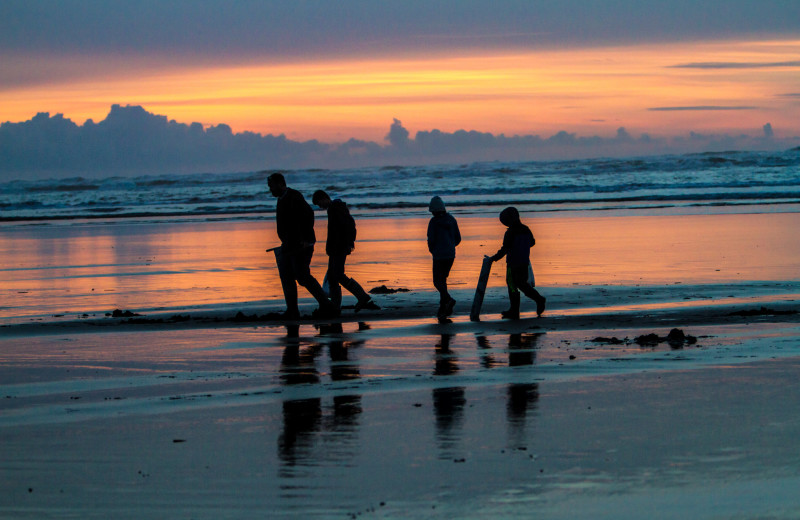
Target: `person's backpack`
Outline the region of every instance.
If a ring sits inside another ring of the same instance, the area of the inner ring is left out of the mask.
[[[346,215],[347,229],[348,234],[347,235],[354,247],[357,234],[356,225],[355,221],[345,204],[346,211]]]

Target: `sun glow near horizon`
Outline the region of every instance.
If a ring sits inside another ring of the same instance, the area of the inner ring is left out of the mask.
[[[76,79],[0,91],[1,119],[21,122],[40,112],[62,113],[80,125],[87,119],[103,120],[111,104],[141,105],[150,111],[184,123],[198,121],[204,125],[229,124],[235,132],[250,131],[266,134],[286,134],[290,139],[335,142],[354,137],[381,142],[394,118],[400,119],[411,132],[436,129],[448,132],[464,129],[495,133],[548,135],[563,130],[586,135],[613,133],[618,127],[670,136],[692,131],[735,132],[758,129],[765,123],[797,133],[800,107],[796,97],[800,40],[647,45],[420,59],[381,59],[292,64],[143,69],[108,77]]]

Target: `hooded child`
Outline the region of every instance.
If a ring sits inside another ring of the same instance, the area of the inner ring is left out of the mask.
[[[312,202],[327,212],[328,221],[326,247],[326,252],[329,258],[328,267],[326,276],[329,284],[329,295],[332,303],[337,309],[341,308],[342,295],[341,286],[346,289],[357,298],[355,312],[365,309],[380,310],[380,307],[376,305],[358,282],[345,274],[345,265],[348,255],[355,249],[356,229],[356,224],[346,204],[340,199],[331,200],[330,196],[323,190],[317,190],[312,197]]]
[[[537,316],[541,316],[545,309],[546,298],[539,293],[528,278],[528,267],[530,263],[530,248],[535,245],[535,240],[529,227],[521,223],[518,210],[514,207],[507,207],[499,214],[500,221],[508,228],[505,233],[501,249],[491,258],[494,263],[506,256],[507,269],[506,278],[510,303],[510,308],[500,314],[506,319],[520,319],[520,291],[537,303]]]
[[[301,193],[287,186],[284,176],[280,173],[274,173],[268,177],[268,184],[271,194],[277,198],[276,217],[277,233],[281,243],[278,259],[279,274],[287,306],[286,312],[281,316],[285,319],[299,319],[297,284],[303,286],[319,302],[319,309],[313,312],[313,317],[332,317],[338,314],[337,310],[328,298],[318,282],[310,273],[310,265],[313,255],[316,239],[314,231],[314,212]]]
[[[436,317],[443,319],[452,314],[456,301],[449,293],[447,287],[447,280],[454,262],[456,254],[456,247],[461,241],[461,235],[455,218],[447,212],[443,200],[438,196],[434,196],[430,201],[429,210],[433,215],[429,222],[427,233],[428,248],[433,258],[432,274],[434,286],[440,294],[440,304]]]

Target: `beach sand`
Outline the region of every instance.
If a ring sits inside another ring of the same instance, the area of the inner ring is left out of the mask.
[[[533,259],[540,291],[548,297],[548,312],[536,319],[532,302],[524,302],[521,321],[499,320],[507,298],[496,268],[480,323],[467,319],[475,276],[471,264],[498,247],[502,230],[491,218],[459,218],[466,239],[452,277],[458,312],[449,325],[435,323],[436,294],[427,289],[428,261],[418,235],[425,219],[362,219],[351,272],[365,284],[409,288],[410,292],[374,296],[384,310],[355,314],[348,308],[336,322],[279,324],[263,317],[282,308],[266,280],[275,275],[264,251],[272,239],[262,223],[189,223],[161,228],[139,224],[112,231],[101,227],[59,233],[48,229],[6,232],[0,249],[11,250],[9,235],[39,250],[36,270],[7,270],[0,355],[0,518],[397,518],[797,518],[800,514],[800,456],[796,448],[799,434],[800,294],[795,214],[540,218],[531,223],[538,240]],[[672,328],[685,332],[686,341],[664,341]],[[104,316],[117,307],[140,315],[117,318]],[[318,250],[314,273],[324,270]],[[54,283],[57,272],[72,277]],[[303,311],[315,308],[306,297]]]

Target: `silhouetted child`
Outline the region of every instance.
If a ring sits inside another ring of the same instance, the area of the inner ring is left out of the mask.
[[[440,295],[440,304],[436,317],[443,319],[452,314],[456,301],[452,298],[447,289],[447,280],[455,259],[455,248],[461,241],[461,235],[455,218],[447,212],[442,199],[438,196],[434,196],[430,201],[429,210],[433,215],[429,222],[427,233],[428,248],[433,258],[433,283]]]
[[[506,278],[510,303],[510,308],[502,313],[502,317],[508,319],[519,319],[520,311],[520,291],[535,301],[537,305],[537,315],[541,316],[545,309],[546,298],[540,295],[528,278],[528,267],[530,263],[530,248],[535,244],[535,240],[530,229],[525,225],[521,223],[518,211],[515,207],[508,207],[501,212],[499,217],[501,222],[508,227],[504,235],[502,247],[491,259],[495,262],[506,256],[507,266]]]

